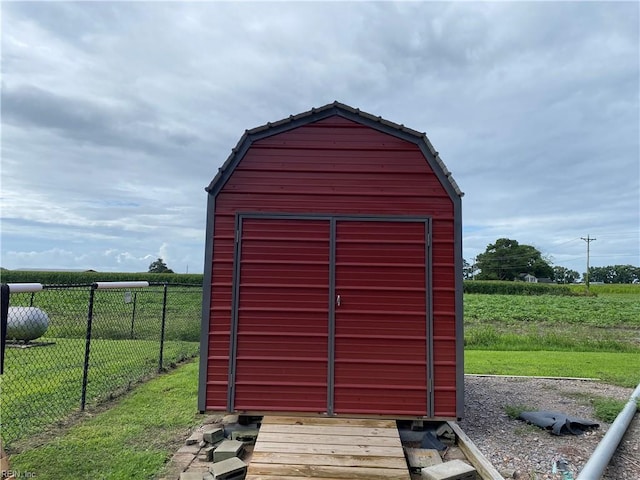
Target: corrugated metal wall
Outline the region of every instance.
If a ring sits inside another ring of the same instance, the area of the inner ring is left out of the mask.
[[[431,285],[420,284],[414,288],[425,288],[432,293],[433,347],[434,416],[456,417],[456,360],[454,206],[449,195],[429,166],[417,145],[339,116],[328,118],[253,142],[248,150],[215,198],[212,265],[211,306],[209,329],[205,407],[210,410],[226,410],[229,399],[229,361],[230,351],[234,262],[234,245],[236,213],[258,212],[302,214],[317,213],[329,215],[429,216],[431,220],[432,248]],[[341,390],[339,377],[336,377],[336,411],[355,410],[348,399],[364,392],[363,384],[351,383],[353,391]],[[341,357],[343,349],[336,337],[337,358],[336,371],[349,373],[347,357]],[[422,368],[415,365],[407,369],[420,378],[411,388],[426,389]],[[355,241],[364,257],[376,255],[375,245]],[[404,329],[408,337],[419,338],[426,333]],[[365,357],[354,358],[353,368],[363,367]],[[236,394],[245,388],[249,391],[254,387],[238,384]],[[240,342],[237,369],[248,359],[241,359]],[[379,346],[381,353],[388,344],[381,338]],[[418,260],[408,245],[407,254]],[[409,319],[412,330],[415,326],[414,319]],[[318,376],[313,383],[322,383]],[[405,410],[415,406],[404,405]]]

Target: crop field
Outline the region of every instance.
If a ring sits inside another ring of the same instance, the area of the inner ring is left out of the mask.
[[[512,350],[550,350],[632,352],[640,350],[640,295],[630,294],[603,294],[596,296],[551,296],[493,295],[465,294],[464,299],[465,335],[466,347],[475,349]]]

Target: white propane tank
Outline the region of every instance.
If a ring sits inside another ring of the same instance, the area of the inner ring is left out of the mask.
[[[34,307],[10,306],[8,310],[7,323],[7,340],[15,340],[30,341],[39,338],[47,331],[49,324],[49,318],[45,312],[38,308]]]

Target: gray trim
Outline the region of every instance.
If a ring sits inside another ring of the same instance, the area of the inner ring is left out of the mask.
[[[426,250],[425,255],[426,307],[427,337],[427,399],[427,415],[433,418],[435,410],[434,404],[435,400],[434,385],[434,362],[433,303],[432,266],[432,238],[431,234],[432,228],[432,221],[430,217],[425,223],[425,246]]]
[[[294,116],[245,131],[240,140],[209,185],[206,190],[215,196],[223,187],[230,177],[233,171],[251,146],[253,142],[335,115],[345,118],[412,143],[418,146],[432,169],[452,199],[463,195],[454,179],[425,133],[417,131],[359,110],[336,101],[330,104],[304,112]]]
[[[454,238],[455,260],[455,296],[456,354],[456,412],[458,419],[462,418],[464,411],[464,336],[463,277],[462,228],[461,197],[453,198],[454,206]]]
[[[199,372],[198,389],[198,410],[203,413],[206,409],[206,400],[208,361],[209,334],[210,318],[212,269],[214,228],[215,218],[215,199],[212,195],[207,195],[207,208],[206,219],[205,242],[204,268],[201,319]]]
[[[235,387],[237,352],[237,342],[238,320],[240,275],[241,271],[241,253],[242,231],[242,222],[243,218],[242,214],[236,213],[235,219],[234,236],[234,249],[232,291],[232,305],[229,352],[228,392],[227,401],[227,410],[230,412],[235,411],[234,402],[235,404]]]
[[[375,214],[360,214],[356,215],[350,214],[319,213],[299,214],[261,212],[249,212],[240,214],[244,220],[244,218],[286,219],[315,220],[330,220],[335,219],[338,221],[348,220],[346,221],[361,221],[402,222],[419,222],[423,223],[431,220],[431,216],[399,215],[389,215],[383,216]]]
[[[335,286],[336,260],[336,226],[337,222],[335,218],[329,220],[330,224],[329,271],[329,308],[328,341],[328,366],[327,389],[327,415],[334,415],[335,381],[335,322],[336,290]]]

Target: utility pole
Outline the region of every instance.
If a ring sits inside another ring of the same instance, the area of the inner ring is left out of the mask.
[[[587,292],[589,292],[589,279],[590,257],[590,242],[594,241],[597,239],[595,238],[591,238],[588,234],[587,237],[581,237],[582,240],[586,242],[587,246],[587,260],[586,265],[587,265],[585,277],[585,283]]]

